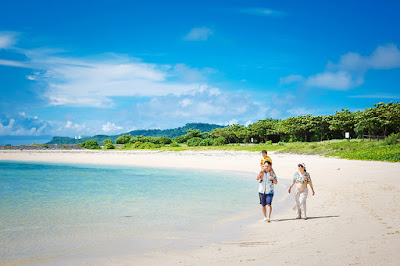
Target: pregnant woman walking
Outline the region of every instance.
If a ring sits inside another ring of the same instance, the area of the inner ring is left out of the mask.
[[[306,170],[305,163],[301,163],[297,165],[299,171],[294,174],[293,179],[292,185],[290,187],[288,191],[290,195],[290,193],[292,188],[296,183],[296,192],[295,199],[296,203],[295,204],[294,209],[298,215],[296,219],[301,219],[302,216],[305,220],[307,220],[306,209],[306,201],[308,194],[308,190],[307,185],[310,185],[312,192],[313,196],[315,194],[312,182],[310,176],[310,175]]]

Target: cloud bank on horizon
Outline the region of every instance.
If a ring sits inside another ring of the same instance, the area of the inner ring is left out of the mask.
[[[340,108],[363,109],[377,102],[396,100],[400,98],[398,87],[400,70],[399,38],[391,28],[372,30],[367,33],[359,32],[359,37],[351,37],[350,32],[360,26],[349,24],[351,20],[344,15],[342,25],[331,26],[320,14],[304,10],[293,2],[291,7],[256,7],[252,5],[236,8],[240,12],[230,12],[228,8],[215,8],[207,1],[199,8],[210,15],[206,17],[188,16],[170,9],[176,19],[169,20],[161,27],[155,27],[151,19],[141,28],[135,26],[135,19],[128,25],[123,21],[114,25],[124,31],[131,31],[130,35],[115,30],[108,32],[108,38],[101,32],[90,33],[88,39],[76,31],[73,25],[62,25],[61,30],[44,23],[51,19],[45,17],[27,31],[25,26],[29,21],[29,16],[13,27],[0,29],[0,73],[2,96],[0,107],[0,136],[33,136],[54,135],[69,136],[103,134],[116,134],[142,128],[171,128],[181,126],[189,122],[203,122],[227,125],[236,123],[247,124],[266,118],[282,118],[304,114],[329,114]],[[382,27],[392,22],[391,18],[400,8],[399,3],[386,15],[387,21],[381,17],[373,18],[360,14],[358,18],[368,26],[367,19],[376,27],[377,19]],[[124,11],[117,7],[111,10],[104,7],[99,8],[99,16],[92,19],[101,21],[100,14],[121,15]],[[10,4],[10,14],[0,19],[1,25],[10,25],[13,12],[17,12],[18,8]],[[311,25],[312,19],[321,19],[321,24],[330,25],[330,32],[326,36],[319,25]],[[79,18],[81,14],[75,14],[77,22],[85,30],[91,28],[91,24]],[[151,11],[145,5],[140,12],[144,15]],[[300,12],[308,12],[307,17],[299,17]],[[298,28],[306,27],[308,31],[298,32]],[[342,6],[340,1],[335,7],[339,10]],[[190,14],[191,5],[185,7]],[[153,31],[151,36],[143,30]],[[163,16],[161,6],[158,15]],[[72,15],[66,20],[73,21]],[[345,36],[347,40],[337,39]],[[184,19],[185,25],[179,24]]]

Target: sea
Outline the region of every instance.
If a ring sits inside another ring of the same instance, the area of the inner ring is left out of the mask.
[[[262,218],[257,191],[258,185],[254,173],[242,172],[159,168],[137,167],[83,164],[33,163],[11,161],[0,161],[0,263],[35,263],[91,257],[133,254],[144,254],[152,250],[161,250],[171,247],[178,248],[193,247],[207,241],[216,241],[217,230],[224,231],[227,237],[235,234],[228,227],[236,221],[257,217]]]

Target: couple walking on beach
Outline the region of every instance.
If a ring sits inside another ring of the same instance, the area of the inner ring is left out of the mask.
[[[275,171],[272,168],[272,159],[267,155],[267,151],[263,149],[262,154],[262,158],[260,163],[261,169],[260,173],[258,174],[257,179],[259,182],[259,196],[260,202],[264,216],[264,221],[270,222],[270,219],[272,211],[272,201],[274,194],[274,187],[278,182]],[[294,174],[293,178],[292,183],[288,191],[290,195],[293,186],[296,185],[295,205],[293,209],[296,211],[297,215],[296,219],[301,219],[302,217],[307,221],[306,210],[306,201],[308,194],[308,189],[307,185],[311,186],[313,196],[315,194],[313,186],[310,175],[307,171],[304,163],[300,163],[298,166],[298,171]]]

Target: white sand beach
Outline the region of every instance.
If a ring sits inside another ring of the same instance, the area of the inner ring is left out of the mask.
[[[290,179],[295,171],[299,162],[304,162],[312,178],[316,195],[309,194],[307,202],[307,213],[310,220],[295,220],[295,214],[291,211],[282,212],[272,216],[271,223],[263,222],[260,206],[256,204],[253,209],[259,213],[259,217],[248,225],[249,229],[238,242],[219,242],[208,244],[189,250],[153,251],[142,256],[133,256],[105,258],[90,258],[65,263],[79,265],[235,265],[241,264],[258,265],[280,265],[287,264],[310,265],[352,265],[356,264],[381,265],[398,265],[400,260],[400,163],[394,163],[363,161],[355,161],[306,155],[280,154],[269,152],[273,162],[273,167],[279,178]],[[254,152],[208,151],[161,152],[155,151],[0,151],[0,160],[109,164],[121,165],[228,170],[254,172],[254,179],[259,168],[260,154]],[[253,192],[257,194],[257,184]],[[236,206],[226,206],[231,209]]]

